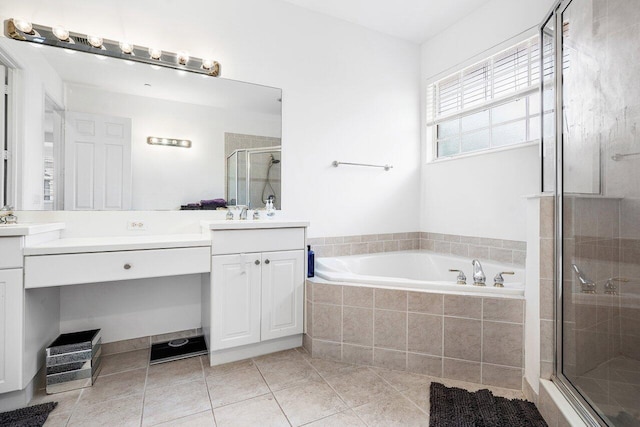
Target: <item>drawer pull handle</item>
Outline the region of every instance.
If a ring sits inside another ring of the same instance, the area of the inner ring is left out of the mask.
[[[267,259],[265,260],[265,264],[268,264],[266,265],[270,264],[270,260],[268,259]]]
[[[259,260],[255,260],[255,265],[259,265],[260,263],[260,261]]]
[[[124,265],[124,269],[127,270],[131,269],[132,265],[131,267],[131,264],[128,263]]]

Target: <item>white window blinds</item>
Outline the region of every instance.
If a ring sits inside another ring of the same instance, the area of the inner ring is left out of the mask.
[[[429,85],[427,96],[427,121],[432,124],[440,118],[450,117],[487,104],[506,99],[512,95],[520,94],[537,87],[540,77],[539,37],[535,36],[481,62],[465,68],[454,74]]]

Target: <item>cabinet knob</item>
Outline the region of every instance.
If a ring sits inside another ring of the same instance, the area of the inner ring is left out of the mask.
[[[265,264],[270,264],[270,260],[268,259],[266,259],[265,262]]]
[[[127,270],[131,269],[132,265],[131,267],[131,264],[127,263],[124,265],[124,269]]]
[[[259,260],[255,260],[255,265],[259,265],[260,263],[260,261]]]

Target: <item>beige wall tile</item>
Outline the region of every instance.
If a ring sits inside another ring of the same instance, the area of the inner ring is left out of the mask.
[[[343,241],[345,243],[358,243],[362,242],[362,236],[360,235],[355,235],[351,236],[344,236]]]
[[[451,254],[461,256],[468,257],[469,253],[469,246],[468,244],[456,243],[451,243],[451,247],[450,248]]]
[[[336,244],[340,244],[344,243],[344,237],[342,236],[338,236],[334,237],[325,237],[325,244],[330,244],[334,245]]]
[[[384,246],[383,242],[377,241],[373,242],[369,242],[368,245],[368,253],[379,253],[384,252]]]
[[[405,311],[407,310],[407,292],[403,291],[387,289],[383,289],[375,288],[374,292],[375,304],[376,308],[392,310]]]
[[[356,344],[366,346],[373,346],[373,309],[345,306],[343,309],[343,342],[352,344]]]
[[[475,297],[460,295],[444,295],[444,315],[469,318],[480,319],[482,315],[482,297]]]
[[[445,236],[444,234],[436,233],[428,233],[428,239],[436,241],[443,241],[445,240]]]
[[[451,242],[439,241],[435,241],[433,250],[436,252],[441,253],[450,253],[451,249]]]
[[[443,361],[443,377],[451,379],[476,383],[480,383],[481,379],[481,364],[478,362],[472,362],[468,361],[451,359],[445,358]]]
[[[374,319],[374,346],[386,348],[406,351],[406,340],[407,320],[407,313],[403,312],[382,310],[375,310]]]
[[[396,240],[405,240],[409,238],[408,233],[394,233],[393,235],[393,239]]]
[[[469,245],[469,251],[468,255],[470,258],[479,259],[488,259],[489,257],[489,248],[485,246]]]
[[[552,197],[544,197],[540,199],[540,237],[545,238],[553,238],[555,233],[554,226],[554,218],[555,214],[554,209],[554,201]]]
[[[321,245],[325,244],[325,238],[323,237],[319,237],[315,238],[307,238],[307,245],[313,245],[311,246],[317,245]]]
[[[513,253],[513,264],[520,266],[524,266],[526,263],[526,252],[524,251],[514,250]]]
[[[503,240],[503,245],[502,245],[505,249],[509,249],[522,251],[526,251],[526,242],[522,241],[507,240]]]
[[[334,246],[332,245],[316,245],[313,249],[316,257],[331,257],[335,256]]]
[[[554,244],[552,239],[540,239],[540,278],[547,279],[554,279]]]
[[[483,298],[483,320],[519,323],[524,323],[524,301],[522,300],[501,298]]]
[[[487,238],[482,237],[484,238],[480,238],[480,245],[485,246],[487,246],[495,248],[502,248],[503,246],[503,240],[499,239]]]
[[[350,256],[351,254],[351,244],[337,244],[335,245],[334,246],[334,252],[335,256]]]
[[[373,298],[374,292],[373,288],[354,286],[343,286],[343,305],[362,307],[367,308],[373,308]]]
[[[398,241],[390,240],[385,240],[383,245],[384,251],[385,252],[392,252],[397,251],[399,250],[399,246]]]
[[[412,250],[413,248],[413,241],[411,240],[401,240],[399,241],[398,242],[398,249],[402,251],[407,250]]]
[[[483,363],[482,368],[482,384],[518,390],[522,390],[523,372],[521,368],[516,368],[494,365]]]
[[[496,261],[511,264],[513,263],[513,251],[509,249],[490,247],[489,250],[489,259]]]
[[[342,307],[339,306],[320,304],[315,303],[313,309],[313,338],[322,339],[332,341],[341,341],[342,317]]]
[[[107,343],[102,343],[102,351],[103,355],[106,355],[132,351],[150,348],[150,337],[140,337],[142,338],[137,338]]]
[[[343,346],[343,353],[342,362],[363,365],[373,365],[373,348],[347,344],[345,343]]]
[[[554,301],[555,297],[554,286],[554,281],[550,279],[540,279],[540,318],[543,319],[552,320],[554,317]]]
[[[389,233],[385,234],[379,234],[377,235],[377,239],[380,241],[386,241],[393,240],[393,238],[394,238],[392,233]]]
[[[313,303],[334,304],[338,305],[342,304],[342,286],[323,283],[314,283],[312,292],[313,298]]]
[[[457,235],[446,234],[445,233],[444,238],[445,241],[459,243],[461,240],[461,236]]]
[[[371,234],[369,235],[362,235],[361,237],[361,241],[364,242],[371,242],[376,241],[378,240],[377,236],[378,238],[377,234]]]
[[[421,239],[420,240],[420,249],[423,250],[434,251],[435,249],[435,243],[433,240]]]
[[[540,335],[540,341],[541,361],[546,361],[553,362],[553,349],[554,345],[553,341],[554,337],[554,322],[550,320],[541,320],[540,324],[541,328]]]
[[[373,365],[379,367],[396,370],[406,370],[406,363],[407,353],[403,351],[398,351],[376,348],[374,348],[374,358]]]
[[[442,377],[442,358],[438,357],[421,354],[418,354],[409,352],[407,356],[407,369],[408,371],[431,376]]]
[[[444,317],[444,356],[459,359],[474,361],[481,361],[481,320]]]
[[[337,342],[325,341],[319,340],[314,338],[312,344],[312,356],[315,358],[323,358],[327,359],[340,361],[342,357],[342,350],[341,343]]]
[[[475,245],[479,245],[480,241],[480,239],[479,237],[467,236],[460,236],[460,243],[463,243]]]
[[[408,351],[433,355],[438,356],[442,356],[442,338],[443,316],[413,313],[408,313]]]
[[[351,254],[354,255],[366,254],[369,250],[368,247],[368,243],[355,243],[351,244]]]
[[[483,324],[483,334],[482,341],[483,351],[482,357],[483,362],[499,365],[511,366],[521,368],[523,365],[523,325],[485,321]]]
[[[444,295],[424,292],[408,292],[408,310],[410,311],[441,315],[443,314],[443,307]]]

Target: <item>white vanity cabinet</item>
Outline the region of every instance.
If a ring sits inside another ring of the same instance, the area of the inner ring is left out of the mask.
[[[305,227],[288,227],[266,229],[212,230],[212,257],[210,281],[203,284],[203,327],[210,354],[210,363],[214,365],[283,349],[299,346],[303,330],[303,313],[305,266]]]
[[[20,389],[21,377],[21,367],[23,332],[23,320],[24,314],[22,274],[22,268],[0,269],[0,394]]]

